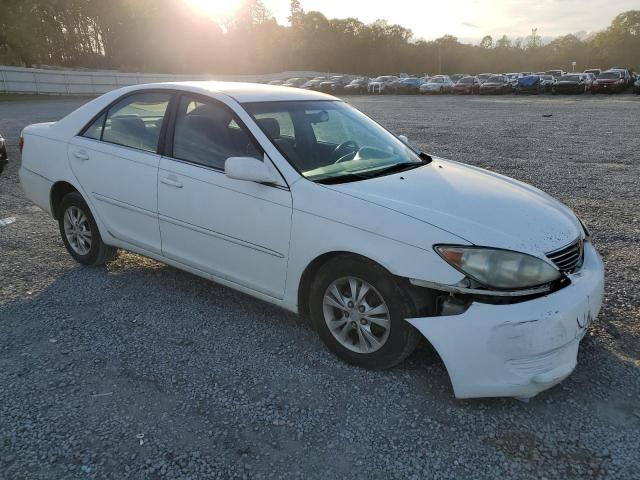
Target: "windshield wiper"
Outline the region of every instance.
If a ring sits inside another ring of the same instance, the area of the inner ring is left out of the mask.
[[[419,162],[402,162],[395,164],[389,166],[381,169],[376,170],[369,175],[367,175],[367,178],[372,178],[393,173],[397,173],[413,169],[425,165],[430,162],[424,161]]]
[[[371,178],[371,176],[355,173],[347,173],[347,174],[330,177],[319,179],[321,180],[316,180],[316,183],[325,184],[327,185],[334,184],[346,183]]]

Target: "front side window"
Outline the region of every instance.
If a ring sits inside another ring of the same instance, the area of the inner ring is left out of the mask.
[[[150,152],[156,152],[163,120],[171,97],[170,93],[149,92],[131,95],[126,97],[109,109],[103,129],[101,133],[103,141]],[[91,127],[87,132],[92,131]]]
[[[253,117],[265,133],[297,170],[309,180],[326,183],[360,180],[377,176],[399,169],[408,169],[423,165],[425,161],[413,150],[379,125],[357,110],[340,101],[290,101],[288,102],[265,102],[244,104],[245,108]],[[283,119],[292,124],[293,131],[291,136],[283,134],[290,129]]]
[[[173,157],[179,159],[222,170],[227,158],[237,156],[251,156],[262,160],[263,154],[241,122],[227,107],[216,102],[207,102],[183,96],[180,101],[176,121],[173,148]]]

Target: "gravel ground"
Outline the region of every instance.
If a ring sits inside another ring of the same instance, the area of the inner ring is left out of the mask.
[[[640,478],[640,186],[639,96],[609,97],[352,97],[347,100],[393,130],[406,135],[428,152],[488,168],[536,185],[568,204],[588,224],[608,270],[605,306],[582,344],[577,371],[562,384],[525,403],[509,399],[455,400],[442,363],[424,347],[401,366],[386,372],[370,372],[345,365],[328,353],[305,321],[252,298],[136,255],[124,253],[106,268],[87,269],[74,263],[64,249],[54,221],[24,199],[17,180],[17,137],[24,124],[58,119],[85,100],[37,100],[0,103],[0,129],[8,140],[11,163],[0,182],[0,218],[15,217],[14,223],[0,228],[0,479],[105,478],[361,478],[365,479],[484,478]]]

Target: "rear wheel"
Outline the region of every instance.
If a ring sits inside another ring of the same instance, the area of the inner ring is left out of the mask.
[[[309,297],[311,318],[322,340],[329,349],[346,362],[369,369],[380,369],[389,368],[399,363],[412,353],[419,341],[419,334],[405,319],[410,313],[409,303],[391,275],[379,266],[369,261],[355,257],[341,256],[331,260],[320,269],[312,284]]]
[[[108,262],[114,257],[117,251],[114,247],[108,246],[103,242],[93,215],[81,195],[77,192],[71,192],[64,197],[59,208],[59,226],[63,242],[69,253],[78,263],[89,266],[97,266]]]

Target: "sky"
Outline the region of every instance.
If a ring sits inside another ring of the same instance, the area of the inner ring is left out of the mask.
[[[572,33],[597,31],[606,28],[616,15],[624,11],[640,8],[640,0],[390,0],[301,0],[302,8],[306,11],[317,10],[329,18],[356,17],[367,24],[381,18],[401,25],[412,30],[416,38],[433,39],[446,34],[454,35],[465,41],[478,41],[486,34],[492,35],[495,39],[505,34],[511,37],[524,37],[530,34],[532,28],[538,28],[538,34],[546,38]],[[290,6],[290,0],[262,0],[280,24],[286,24]],[[228,4],[229,0],[210,0],[224,2]]]

